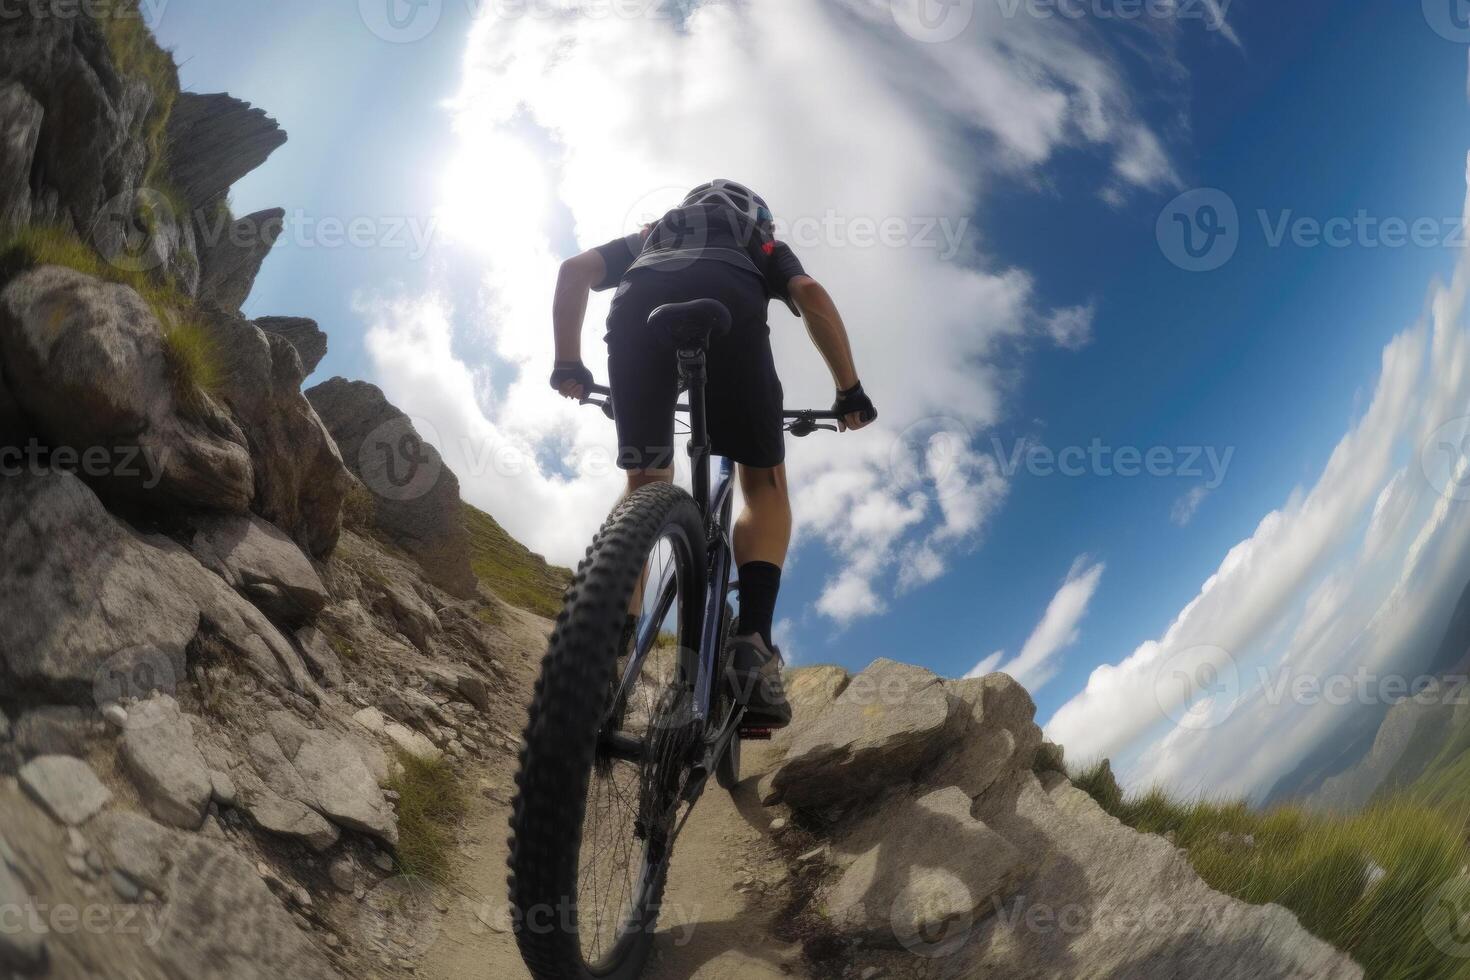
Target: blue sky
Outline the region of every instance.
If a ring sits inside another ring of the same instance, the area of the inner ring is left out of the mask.
[[[998,650],[1005,666],[1032,640],[1037,716],[1077,754],[1110,753],[1139,781],[1201,771],[1206,754],[1222,761],[1200,777],[1258,792],[1332,727],[1322,712],[1243,700],[1216,724],[1176,727],[1144,689],[1085,688],[1100,665],[1148,666],[1186,633],[1195,645],[1223,642],[1247,679],[1255,665],[1396,663],[1438,623],[1470,573],[1454,560],[1461,517],[1440,515],[1414,461],[1418,430],[1466,413],[1458,382],[1421,355],[1423,405],[1401,406],[1386,459],[1342,464],[1366,481],[1324,531],[1312,501],[1336,487],[1327,465],[1336,445],[1368,419],[1388,344],[1410,345],[1435,281],[1455,275],[1463,247],[1272,246],[1259,217],[1458,219],[1465,201],[1467,48],[1434,32],[1419,4],[1242,0],[1224,6],[1226,31],[1189,17],[1121,22],[1101,1],[1081,20],[1043,16],[1056,5],[985,0],[957,37],[930,43],[905,30],[904,0],[811,0],[698,5],[687,23],[596,17],[585,3],[544,2],[562,15],[516,18],[443,0],[435,27],[414,43],[389,43],[365,26],[372,4],[203,6],[171,0],[156,26],[195,91],[227,90],[268,109],[292,135],[287,147],[235,189],[236,213],[277,204],[313,217],[436,220],[432,250],[313,248],[307,231],[290,232],[267,263],[247,310],[316,316],[332,339],[321,373],[372,379],[445,442],[491,448],[454,452],[468,496],[553,557],[570,560],[617,480],[568,456],[612,441],[608,427],[549,398],[549,275],[571,249],[610,238],[683,187],[720,173],[757,183],[790,220],[826,214],[968,221],[967,251],[946,262],[912,244],[886,251],[825,239],[802,253],[848,315],[861,368],[890,425],[880,433],[791,445],[803,531],[781,604],[782,638],[798,660],[859,666],[888,655],[959,677]],[[1183,522],[1174,511],[1208,477],[997,474],[994,449],[1024,439],[1045,446],[1208,447],[1231,456],[1224,478]],[[1157,233],[1161,211],[1191,188],[1220,188],[1238,209],[1238,251],[1221,269],[1193,274],[1171,263]],[[937,414],[958,420],[970,451],[956,483],[895,480],[894,450]],[[772,312],[789,396],[815,405],[830,396],[794,321]],[[1255,731],[1291,734],[1272,763],[1242,773],[1219,744],[1248,717]],[[1310,527],[1323,555],[1281,583],[1260,584],[1296,552],[1273,542],[1276,525]],[[1224,613],[1198,624],[1228,585],[1244,596],[1237,620],[1260,623],[1239,637]],[[1408,515],[1389,544],[1372,530],[1375,501]],[[530,460],[517,466],[484,465],[504,445]],[[594,303],[585,347],[595,367],[600,310]],[[1354,609],[1318,637],[1333,601]],[[1411,580],[1421,601],[1407,604],[1392,582]],[[1402,571],[1375,564],[1380,544]],[[1064,339],[1048,325],[1081,323]]]

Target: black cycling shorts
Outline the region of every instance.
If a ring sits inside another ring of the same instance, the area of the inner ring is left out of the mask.
[[[761,278],[730,263],[705,259],[672,269],[634,268],[618,286],[608,318],[609,373],[619,445],[618,465],[625,470],[669,468],[688,441],[682,434],[676,445],[673,412],[678,397],[677,359],[670,337],[647,326],[648,315],[660,305],[711,297],[725,304],[732,316],[732,329],[725,337],[713,340],[708,356],[707,419],[712,452],[749,466],[767,468],[784,463],[783,389],[775,368],[766,316],[768,298]]]

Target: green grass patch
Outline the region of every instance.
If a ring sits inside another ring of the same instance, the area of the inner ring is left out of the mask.
[[[350,482],[343,504],[343,522],[349,528],[356,531],[364,531],[372,526],[376,513],[376,499],[373,493],[360,481],[354,478]]]
[[[146,302],[160,326],[170,377],[176,395],[185,406],[197,406],[200,393],[216,395],[225,379],[221,362],[207,329],[198,320],[194,303],[170,283],[106,260],[67,227],[56,225],[31,225],[18,231],[0,245],[0,283],[32,268],[49,265],[65,267],[92,277],[131,288]]]
[[[143,135],[148,154],[144,185],[161,189],[166,182],[168,150],[167,125],[181,90],[177,66],[171,54],[159,46],[146,23],[139,0],[113,0],[94,11],[116,68],[125,77],[144,80],[153,95],[153,103],[143,123]],[[181,218],[188,210],[179,212]]]
[[[551,565],[515,540],[489,515],[467,504],[462,504],[462,519],[471,539],[471,560],[474,572],[482,583],[508,603],[549,618],[555,617],[561,610],[562,597],[572,578],[570,570]]]
[[[398,794],[399,841],[397,853],[402,872],[444,884],[451,879],[451,856],[455,845],[456,831],[468,812],[469,797],[454,771],[450,762],[443,758],[431,762],[401,752],[396,756],[402,770],[390,780],[388,788]]]
[[[1470,881],[1461,872],[1470,862],[1465,816],[1417,799],[1389,799],[1352,815],[1317,814],[1292,805],[1258,811],[1242,801],[1178,800],[1159,790],[1130,795],[1120,792],[1105,761],[1077,772],[1072,781],[1122,822],[1145,833],[1168,834],[1187,852],[1195,869],[1212,888],[1253,904],[1277,903],[1291,910],[1306,929],[1352,956],[1371,978],[1470,978],[1470,960],[1441,948],[1445,937],[1458,925],[1458,899],[1470,898]],[[1447,888],[1452,902],[1439,903]]]

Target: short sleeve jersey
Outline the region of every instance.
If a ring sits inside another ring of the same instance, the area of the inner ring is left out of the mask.
[[[805,274],[802,264],[788,245],[760,235],[742,231],[739,221],[731,218],[733,212],[715,205],[681,209],[668,213],[654,227],[645,240],[642,233],[634,233],[597,247],[604,260],[607,274],[593,289],[599,292],[617,286],[632,269],[667,267],[696,260],[713,260],[727,262],[755,273],[763,281],[768,298],[777,298],[784,302],[794,315],[800,315],[790,295],[790,281]]]

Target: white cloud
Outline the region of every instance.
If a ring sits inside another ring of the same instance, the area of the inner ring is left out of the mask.
[[[1084,689],[1056,712],[1045,728],[1077,757],[1111,756],[1134,785],[1164,784],[1188,791],[1204,787],[1213,793],[1262,793],[1291,768],[1355,708],[1272,697],[1271,688],[1282,676],[1314,679],[1420,669],[1470,573],[1470,507],[1440,494],[1419,458],[1436,428],[1470,413],[1470,341],[1464,319],[1470,268],[1463,259],[1449,284],[1431,286],[1427,315],[1387,343],[1372,403],[1341,439],[1314,485],[1294,492],[1280,508],[1263,517],[1254,534],[1234,547],[1161,638],[1143,643],[1130,656],[1095,669]],[[1196,667],[1208,661],[1218,670],[1214,694],[1201,689]],[[1174,724],[1186,711],[1214,719],[1202,730]]]
[[[979,663],[965,676],[975,677],[998,671],[1009,675],[1034,693],[1052,679],[1060,668],[1056,657],[1080,639],[1080,624],[1100,583],[1106,565],[1100,562],[1092,563],[1085,555],[1075,561],[1062,585],[1052,599],[1043,616],[1016,657],[999,666],[1003,653],[997,652]]]
[[[471,258],[486,268],[477,296],[444,285],[432,296],[379,298],[369,310],[376,377],[392,401],[471,450],[447,452],[470,500],[497,515],[512,533],[558,562],[575,561],[618,489],[605,459],[614,439],[606,419],[562,402],[549,389],[551,288],[569,236],[585,248],[624,234],[649,214],[673,205],[684,188],[715,175],[735,176],[761,189],[786,225],[827,215],[914,223],[972,220],[994,174],[1036,172],[1062,150],[1083,148],[1099,157],[1095,185],[1076,192],[1122,194],[1175,181],[1167,152],[1134,107],[1122,65],[1102,34],[1067,21],[1001,17],[992,4],[977,5],[977,24],[954,44],[918,44],[897,29],[888,0],[769,0],[697,6],[678,28],[668,20],[588,15],[589,4],[566,0],[557,17],[479,17],[468,40],[460,92],[450,105],[458,143],[443,173],[442,221],[454,267]],[[937,460],[932,444],[896,469],[908,433],[922,421],[941,417],[977,436],[1004,417],[1005,376],[990,364],[1015,341],[1038,334],[1071,349],[1090,337],[1092,307],[1050,309],[1029,272],[987,258],[973,233],[955,261],[928,247],[871,247],[838,235],[799,250],[808,270],[826,284],[847,316],[864,382],[883,412],[879,424],[860,434],[793,442],[788,461],[802,540],[824,543],[844,565],[825,588],[817,610],[842,622],[885,610],[888,596],[935,580],[955,553],[973,548],[1009,490],[994,460],[962,444]],[[799,324],[775,306],[772,339],[791,404],[830,403],[831,381]],[[607,298],[595,297],[587,317],[583,355],[596,374],[606,376],[600,334]],[[466,350],[489,351],[495,367],[467,359]]]
[[[1171,521],[1178,526],[1185,527],[1192,521],[1199,508],[1210,492],[1206,486],[1198,486],[1193,488],[1180,497],[1174,504],[1171,511]]]

